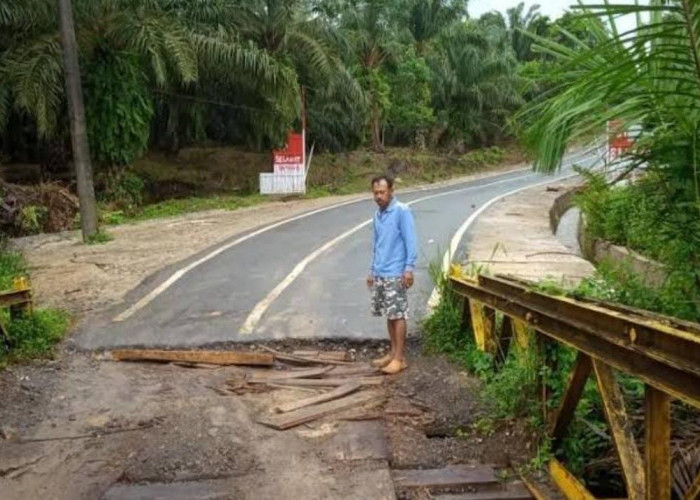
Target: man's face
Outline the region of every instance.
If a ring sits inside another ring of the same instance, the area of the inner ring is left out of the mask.
[[[393,188],[390,188],[385,180],[381,180],[372,184],[372,188],[374,200],[381,209],[385,209],[390,203],[392,199],[393,193]]]

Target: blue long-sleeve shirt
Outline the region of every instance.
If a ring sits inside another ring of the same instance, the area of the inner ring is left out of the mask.
[[[414,272],[417,256],[417,240],[414,219],[409,207],[394,198],[385,210],[377,210],[374,216],[372,234],[373,258],[370,272],[373,276],[385,278],[402,276],[405,271]]]

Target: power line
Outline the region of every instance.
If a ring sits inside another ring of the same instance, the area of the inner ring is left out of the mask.
[[[261,113],[275,115],[279,115],[280,113],[275,111],[243,105],[235,104],[229,102],[212,100],[164,91],[159,89],[153,89],[154,93],[162,95],[191,101],[197,103],[206,104],[237,109],[241,109],[257,113]]]

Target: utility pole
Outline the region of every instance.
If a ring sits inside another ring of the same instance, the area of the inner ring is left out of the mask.
[[[98,232],[98,223],[97,210],[86,125],[82,88],[71,0],[57,0],[59,13],[60,34],[63,54],[65,83],[71,134],[73,159],[75,167],[80,208],[82,236],[84,241]]]

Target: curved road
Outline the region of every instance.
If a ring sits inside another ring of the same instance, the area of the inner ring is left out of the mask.
[[[243,342],[284,338],[386,338],[384,321],[369,315],[369,294],[365,285],[370,253],[370,220],[375,209],[374,201],[367,199],[319,210],[243,234],[228,242],[161,271],[129,295],[124,306],[85,326],[76,338],[79,347],[87,349],[123,346],[196,346],[226,342]],[[418,318],[423,316],[433,287],[428,272],[430,262],[441,263],[451,243],[455,259],[464,254],[470,221],[488,204],[511,192],[573,175],[571,168],[566,166],[555,176],[546,176],[523,170],[450,186],[397,194],[398,199],[411,205],[416,221],[419,238],[419,256],[415,284],[410,297],[412,316],[408,329],[415,330]],[[589,166],[596,162],[593,155],[571,156],[565,163]]]

